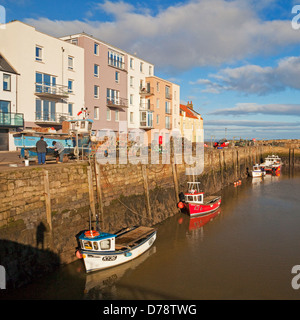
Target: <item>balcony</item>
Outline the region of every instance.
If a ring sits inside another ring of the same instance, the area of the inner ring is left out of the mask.
[[[40,97],[43,98],[48,98],[57,99],[68,98],[69,96],[68,88],[67,86],[59,85],[58,84],[52,85],[48,83],[35,83],[35,95]]]
[[[153,111],[154,109],[154,104],[147,102],[141,102],[139,107],[141,108],[138,108],[142,111],[145,110],[149,110]]]
[[[0,126],[3,127],[23,127],[24,125],[24,115],[21,113],[20,113],[1,112],[0,113]]]
[[[154,88],[152,87],[147,86],[145,87],[140,87],[139,90],[140,95],[144,96],[145,97],[154,95]]]
[[[125,70],[125,63],[117,59],[114,59],[109,57],[108,60],[108,65],[119,69],[121,70]]]
[[[36,112],[35,115],[35,122],[41,124],[46,124],[61,125],[63,121],[70,120],[72,119],[72,116],[68,115],[70,114],[60,113],[40,112]]]
[[[172,94],[167,92],[165,94],[165,98],[169,100],[172,100]]]
[[[112,98],[107,98],[107,106],[109,107],[116,108],[120,108],[120,109],[124,108],[128,108],[128,99],[122,98],[118,98],[110,99]]]
[[[153,127],[153,112],[149,110],[144,110],[146,111],[140,111],[140,128],[143,129],[152,129]]]

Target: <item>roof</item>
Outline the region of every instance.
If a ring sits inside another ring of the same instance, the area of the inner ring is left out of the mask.
[[[186,117],[196,119],[198,119],[198,117],[196,117],[192,111],[185,105],[180,104],[180,111],[184,111],[186,115]]]
[[[17,74],[17,73],[14,68],[10,65],[6,59],[0,54],[0,71],[5,72],[16,74]]]

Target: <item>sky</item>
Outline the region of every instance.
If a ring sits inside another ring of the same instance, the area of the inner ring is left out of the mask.
[[[180,99],[182,104],[192,101],[195,110],[201,114],[204,120],[204,130],[205,140],[230,139],[300,139],[300,0],[183,0],[179,1],[159,0],[138,1],[126,0],[65,1],[8,0],[0,0],[0,4],[5,8],[6,22],[16,19],[32,25],[38,30],[58,37],[83,31],[154,64],[156,76],[166,79],[180,85]]]

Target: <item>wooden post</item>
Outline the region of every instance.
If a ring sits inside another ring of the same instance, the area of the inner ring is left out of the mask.
[[[101,181],[101,177],[100,164],[95,161],[96,182],[97,188],[97,196],[99,207],[100,214],[101,228],[104,229],[104,214],[103,205],[102,192]]]
[[[177,204],[179,201],[179,190],[178,186],[177,169],[177,165],[175,164],[174,157],[174,142],[173,137],[171,137],[170,142],[170,148],[171,146],[170,155],[170,159],[172,167],[173,178],[174,182],[175,197]]]
[[[222,161],[221,157],[222,158],[221,154],[222,154],[220,150],[219,155],[219,161],[220,169],[221,179],[222,189],[223,187],[224,178],[223,175],[223,168]]]
[[[146,166],[142,164],[142,172],[144,184],[145,198],[146,204],[146,208],[147,214],[149,219],[152,219],[151,208],[150,203],[149,190],[148,186],[147,171]]]
[[[50,187],[49,182],[49,178],[48,171],[46,170],[44,170],[44,193],[45,197],[46,213],[46,219],[49,226],[50,242],[50,247],[53,252],[54,250],[54,245],[53,232],[52,221],[51,206]]]
[[[50,230],[51,233],[52,231],[52,224],[51,207],[50,189],[49,182],[49,178],[48,171],[46,170],[44,170],[44,188],[45,196],[46,212],[46,216],[47,222],[49,226]]]
[[[89,189],[89,193],[90,207],[92,214],[92,216],[95,220],[96,215],[95,210],[95,202],[94,197],[93,182],[92,169],[90,165],[89,167],[87,167],[88,181]]]

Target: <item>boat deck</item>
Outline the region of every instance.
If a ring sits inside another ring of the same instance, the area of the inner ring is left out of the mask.
[[[115,238],[115,246],[116,250],[120,250],[134,244],[138,241],[154,232],[157,229],[153,228],[141,226],[140,226],[135,229],[125,233]]]
[[[213,201],[220,198],[219,196],[208,196],[204,198],[204,204],[208,204]]]

